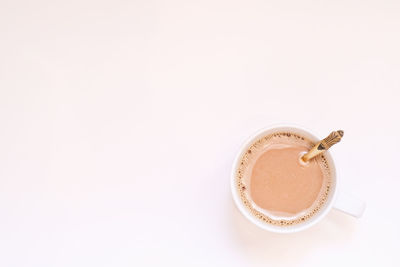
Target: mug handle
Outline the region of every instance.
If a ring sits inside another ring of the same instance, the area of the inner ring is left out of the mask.
[[[342,192],[338,192],[334,205],[333,204],[334,208],[354,217],[359,218],[363,215],[366,206],[365,202],[346,193]]]

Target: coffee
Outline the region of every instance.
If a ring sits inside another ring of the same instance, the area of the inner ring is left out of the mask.
[[[304,222],[318,212],[325,202],[329,193],[331,181],[329,165],[324,155],[319,156],[305,163],[300,160],[301,156],[313,147],[314,143],[306,137],[294,132],[285,131],[269,134],[258,139],[251,144],[243,155],[236,173],[236,182],[242,201],[252,214],[264,222],[276,225],[291,225]]]

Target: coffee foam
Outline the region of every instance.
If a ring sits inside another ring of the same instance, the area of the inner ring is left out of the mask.
[[[239,162],[236,172],[236,184],[241,199],[244,204],[253,215],[266,223],[281,226],[287,226],[302,223],[309,219],[315,214],[319,212],[326,202],[331,188],[331,173],[328,162],[325,156],[321,155],[314,159],[318,162],[323,174],[323,184],[316,200],[312,205],[312,206],[296,214],[287,214],[267,211],[257,206],[251,198],[250,193],[250,181],[252,169],[259,156],[272,144],[282,143],[282,145],[290,144],[306,146],[310,150],[315,144],[305,136],[287,130],[269,134],[259,138],[250,144],[247,149],[243,154]]]

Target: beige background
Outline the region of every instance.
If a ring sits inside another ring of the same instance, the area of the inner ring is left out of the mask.
[[[187,1],[123,0],[111,1],[16,1],[0,0],[0,266],[347,266],[399,266],[400,217],[398,213],[400,178],[398,174],[400,82],[400,1],[229,1],[225,0]],[[229,189],[229,173],[236,151],[248,135],[270,123],[293,122],[314,130],[321,137],[335,129],[345,129],[344,141],[333,149],[343,188],[368,201],[365,216],[359,221],[333,210],[324,221],[304,232],[283,236],[262,231],[246,221],[233,205]]]

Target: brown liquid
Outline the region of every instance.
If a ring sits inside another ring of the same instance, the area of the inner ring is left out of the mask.
[[[238,186],[242,200],[244,203],[256,217],[268,223],[282,225],[290,225],[296,223],[300,223],[306,220],[316,213],[325,202],[329,193],[330,183],[330,170],[326,159],[323,155],[315,158],[306,164],[300,163],[300,158],[302,154],[310,150],[314,143],[299,134],[286,132],[279,132],[260,138],[254,142],[243,156],[237,172]]]
[[[271,145],[257,160],[253,168],[251,176],[251,197],[255,204],[261,208],[269,211],[282,214],[293,215],[310,208],[317,199],[323,183],[323,174],[321,169],[316,160],[312,160],[308,164],[304,165],[300,163],[299,158],[302,152],[307,151],[307,147],[299,145]]]

